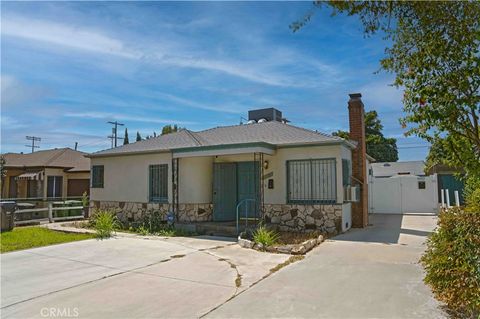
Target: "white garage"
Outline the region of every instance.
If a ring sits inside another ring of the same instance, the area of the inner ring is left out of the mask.
[[[437,213],[438,207],[438,198],[437,175],[425,176],[423,171],[424,165],[424,161],[416,161],[413,162],[375,163],[371,164],[369,184],[369,212],[381,214],[428,214]]]

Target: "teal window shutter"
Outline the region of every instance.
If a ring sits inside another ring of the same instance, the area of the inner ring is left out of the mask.
[[[102,165],[94,165],[92,166],[91,175],[91,179],[92,177],[91,183],[91,187],[94,188],[103,188],[104,186],[104,166]]]
[[[351,185],[351,176],[352,172],[351,165],[351,161],[347,159],[342,159],[342,172],[343,186],[347,186]]]
[[[149,165],[149,202],[160,202],[164,203],[168,202],[168,164],[162,164],[158,165]]]

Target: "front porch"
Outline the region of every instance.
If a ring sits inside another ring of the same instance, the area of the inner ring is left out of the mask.
[[[260,146],[214,149],[190,151],[181,150],[173,154],[172,163],[172,202],[172,211],[178,222],[198,222],[202,221],[215,222],[237,222],[237,220],[254,219],[258,222],[263,216],[265,177],[264,171],[268,164],[264,157],[274,155],[275,150],[265,147],[264,143]],[[200,205],[198,212],[190,211],[192,206]]]

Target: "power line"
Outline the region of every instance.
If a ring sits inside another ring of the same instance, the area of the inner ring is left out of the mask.
[[[118,126],[123,126],[125,125],[116,121],[114,122],[110,121],[106,123],[108,123],[114,125],[114,126],[112,129],[112,135],[108,136],[109,139],[110,137],[112,144],[112,148],[115,147],[117,147],[117,141],[118,139],[122,139],[124,138],[117,137],[117,130]]]
[[[41,138],[40,137],[30,136],[26,136],[26,139],[31,141],[31,145],[24,145],[27,147],[31,147],[31,152],[33,153],[35,148],[40,148],[40,146],[36,145],[35,146],[35,142],[40,142],[41,140]]]

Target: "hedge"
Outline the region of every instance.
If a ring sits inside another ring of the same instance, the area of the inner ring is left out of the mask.
[[[430,285],[436,297],[445,303],[454,317],[469,318],[480,318],[480,212],[469,209],[452,208],[442,211],[439,215],[438,226],[436,230],[428,239],[426,252],[421,259],[426,271],[425,282]]]

